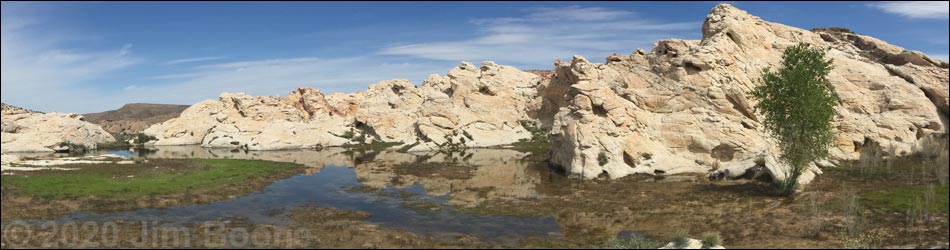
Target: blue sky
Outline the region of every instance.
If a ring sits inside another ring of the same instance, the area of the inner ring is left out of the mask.
[[[285,95],[299,86],[312,86],[326,93],[359,91],[380,80],[403,78],[418,84],[430,74],[443,74],[463,60],[478,63],[489,60],[523,69],[550,69],[556,59],[567,60],[576,53],[597,62],[613,52],[627,54],[639,48],[649,50],[656,41],[669,38],[700,39],[702,21],[716,2],[127,2],[2,2],[2,102],[45,112],[95,112],[114,109],[131,102],[190,104],[217,97],[220,92],[243,92],[255,95]],[[768,21],[804,28],[837,26],[948,60],[948,2],[729,2]]]

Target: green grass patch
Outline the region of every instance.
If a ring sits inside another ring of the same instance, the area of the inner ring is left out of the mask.
[[[210,190],[231,185],[240,185],[251,180],[281,173],[287,173],[299,170],[302,166],[296,164],[249,160],[213,159],[193,159],[191,160],[152,160],[148,163],[140,163],[131,165],[105,164],[73,165],[81,170],[67,171],[45,171],[23,175],[2,176],[2,186],[5,191],[10,190],[20,194],[52,199],[59,199],[89,197],[127,199],[132,199],[150,196]]]
[[[874,192],[868,193],[861,195],[861,199],[866,206],[883,209],[895,212],[904,212],[908,209],[914,207],[916,202],[923,200],[928,190],[928,186],[912,186],[910,187],[902,187],[892,188]],[[946,213],[950,207],[948,203],[950,191],[946,185],[941,187],[935,187],[935,198],[930,206],[926,206],[932,212],[939,212]]]

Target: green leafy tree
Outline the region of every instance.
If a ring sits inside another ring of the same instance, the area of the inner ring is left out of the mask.
[[[779,188],[787,196],[795,192],[799,178],[807,168],[809,163],[827,156],[828,149],[834,138],[832,123],[835,113],[834,107],[838,104],[838,98],[826,77],[832,68],[832,60],[825,60],[825,50],[810,47],[806,44],[800,43],[785,50],[782,59],[783,67],[776,72],[769,68],[764,69],[762,75],[763,85],[758,87],[751,92],[752,97],[760,102],[754,108],[764,116],[763,123],[766,129],[779,140],[782,152],[781,158],[788,166],[785,181],[781,182]]]

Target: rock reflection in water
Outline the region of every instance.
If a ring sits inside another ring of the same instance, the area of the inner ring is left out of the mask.
[[[537,188],[547,170],[534,162],[524,160],[529,153],[499,149],[481,149],[452,154],[436,153],[424,154],[389,151],[369,152],[356,152],[338,148],[326,148],[320,151],[304,150],[280,151],[248,151],[225,149],[212,149],[193,146],[157,147],[147,153],[136,152],[129,155],[150,158],[215,158],[264,160],[297,163],[311,167],[309,172],[276,182],[259,192],[211,204],[99,214],[77,214],[60,219],[103,220],[156,220],[179,224],[208,221],[223,218],[246,218],[250,223],[279,224],[291,223],[287,216],[292,209],[313,205],[371,212],[369,222],[392,228],[430,235],[473,234],[488,240],[516,239],[528,235],[540,236],[559,235],[561,228],[552,216],[544,215],[518,217],[472,212],[463,208],[474,207],[483,202],[532,199],[538,196]],[[449,176],[440,170],[450,168],[457,171]],[[416,170],[416,166],[436,166],[431,169]],[[431,207],[419,207],[420,202]]]
[[[536,163],[525,159],[530,153],[504,149],[472,149],[457,153],[405,153],[393,151],[356,152],[336,147],[326,148],[320,151],[306,150],[266,151],[250,151],[227,149],[215,149],[192,146],[168,146],[157,148],[144,156],[151,158],[211,158],[263,160],[296,163],[311,167],[307,175],[315,174],[328,165],[352,167],[360,183],[368,188],[383,189],[387,187],[402,188],[415,184],[421,184],[429,195],[436,196],[449,195],[449,205],[473,207],[483,200],[502,199],[523,199],[537,197],[537,186],[541,181],[541,175],[548,170]],[[424,173],[398,175],[394,170],[399,166],[410,168],[422,164],[444,164],[464,168],[468,173],[464,176],[450,176],[428,175]]]

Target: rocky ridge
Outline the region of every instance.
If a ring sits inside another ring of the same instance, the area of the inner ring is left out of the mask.
[[[142,131],[152,125],[160,123],[179,116],[183,110],[190,106],[184,105],[146,104],[142,103],[132,103],[123,105],[120,109],[96,113],[86,114],[82,115],[90,122],[101,126],[107,131],[113,134],[134,134]]]
[[[817,166],[833,166],[837,161],[857,159],[864,145],[894,147],[899,154],[909,154],[922,139],[946,132],[948,112],[948,63],[843,29],[804,30],[762,20],[726,3],[713,8],[702,27],[702,39],[697,41],[674,39],[660,41],[649,51],[639,49],[628,55],[611,54],[604,63],[593,63],[578,55],[569,62],[556,62],[554,72],[527,72],[485,61],[479,67],[465,61],[444,76],[432,75],[418,87],[405,80],[381,81],[358,93],[326,95],[312,88],[300,88],[283,98],[225,93],[216,100],[203,101],[185,110],[180,117],[148,128],[145,133],[159,138],[155,145],[199,144],[205,147],[243,148],[254,150],[309,148],[380,142],[399,143],[407,151],[448,150],[471,147],[493,147],[533,139],[529,122],[551,131],[547,135],[552,148],[551,162],[572,174],[590,178],[604,177],[617,178],[633,174],[709,173],[714,178],[737,178],[754,169],[764,170],[780,181],[784,176],[774,140],[764,131],[747,93],[760,83],[757,79],[763,68],[779,66],[783,49],[801,42],[828,50],[827,56],[836,64],[829,78],[841,100],[835,125],[837,134],[829,160],[816,163],[801,181],[807,182],[821,170]]]
[[[207,147],[242,148],[253,150],[267,150],[312,148],[381,142],[400,143],[412,151],[421,151],[468,147],[484,147],[510,144],[530,137],[530,133],[521,126],[519,121],[529,119],[528,112],[539,82],[535,74],[520,71],[512,67],[486,62],[480,67],[466,62],[451,70],[446,76],[432,75],[419,88],[406,80],[388,80],[371,85],[367,90],[355,93],[326,95],[313,88],[300,88],[283,97],[256,97],[241,93],[224,93],[216,100],[207,100],[185,110],[180,117],[146,129],[145,133],[158,138],[154,145],[185,145],[198,144]]]

